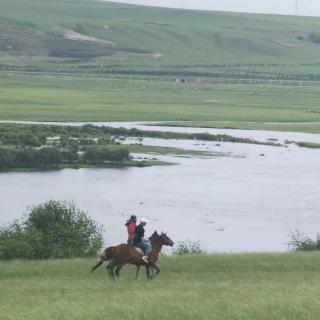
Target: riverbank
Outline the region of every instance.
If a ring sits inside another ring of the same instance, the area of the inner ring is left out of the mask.
[[[283,123],[279,122],[269,123],[258,122],[232,121],[175,121],[173,122],[161,122],[153,125],[171,127],[199,128],[203,128],[228,129],[239,130],[237,129],[246,130],[274,131],[287,132],[296,132],[318,134],[320,133],[320,122],[307,122]]]
[[[166,161],[156,160],[131,160],[121,164],[109,163],[92,165],[84,163],[58,165],[57,167],[51,168],[26,168],[24,167],[16,168],[0,169],[0,173],[27,172],[44,172],[57,171],[67,169],[109,169],[107,168],[113,169],[117,168],[119,169],[124,168],[122,169],[133,167],[143,168],[146,167],[156,166],[175,165],[176,163]]]
[[[159,277],[153,281],[146,281],[143,268],[138,281],[134,281],[135,267],[125,266],[121,273],[122,278],[115,283],[109,280],[103,267],[90,274],[90,268],[95,264],[96,259],[85,259],[0,262],[0,286],[5,292],[0,297],[0,319],[13,320],[65,320],[83,320],[87,319],[104,320],[112,320],[120,317],[124,320],[140,319],[187,320],[195,319],[238,320],[272,320],[317,319],[320,311],[320,305],[317,298],[320,293],[320,255],[316,252],[311,253],[255,254],[230,254],[169,257],[161,256],[158,264],[161,270]]]

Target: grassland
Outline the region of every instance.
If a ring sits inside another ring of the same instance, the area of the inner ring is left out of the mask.
[[[147,75],[160,75],[208,77],[315,80],[320,79],[320,38],[318,34],[320,19],[314,18],[191,11],[142,7],[91,0],[58,0],[54,2],[47,0],[2,0],[0,6],[0,120],[90,121],[178,121],[184,125],[195,126],[311,132],[320,133],[320,87],[280,87],[261,85],[240,86],[234,85],[195,84],[134,80],[110,80],[97,77],[104,74]],[[5,76],[5,71],[42,71],[45,75]],[[71,72],[73,76],[54,76],[53,73]],[[88,78],[82,76],[87,74],[98,74]]]
[[[0,6],[0,69],[4,70],[89,73],[162,74],[252,78],[285,79],[319,79],[320,66],[319,62],[320,46],[319,34],[320,20],[316,18],[208,12],[140,7],[93,0],[57,0],[53,2],[49,0],[2,0]]]
[[[107,320],[116,319],[131,320],[135,319],[150,320],[166,319],[175,320],[201,319],[234,320],[290,320],[317,319],[320,311],[320,305],[318,297],[320,293],[320,255],[316,253],[290,253],[286,254],[248,254],[170,257],[161,257],[159,265],[162,271],[155,281],[146,281],[143,272],[138,281],[134,281],[134,267],[124,267],[120,281],[114,283],[107,279],[105,269],[98,269],[94,275],[88,273],[95,259],[54,260],[42,261],[16,261],[0,263],[0,286],[2,290],[0,297],[0,320],[10,320],[81,319]]]
[[[23,77],[0,77],[0,120],[76,121],[180,121],[188,121],[187,125],[273,130],[296,131],[320,133],[320,87],[298,87],[223,85],[193,84],[168,82],[153,82],[130,80],[117,80],[77,78],[27,76]]]
[[[207,128],[230,129],[256,130],[272,131],[295,132],[314,133],[316,134],[320,132],[320,123],[316,122],[307,122],[297,123],[293,122],[281,123],[282,122],[276,123],[255,122],[235,121],[176,121],[172,122],[162,122],[155,125],[161,126],[184,127]]]

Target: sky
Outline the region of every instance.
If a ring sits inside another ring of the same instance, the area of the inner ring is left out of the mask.
[[[113,2],[120,2],[125,3],[158,6],[178,8],[191,9],[211,10],[222,11],[248,12],[253,13],[287,14],[291,15],[295,14],[295,7],[296,1],[298,2],[298,15],[313,16],[320,16],[320,0],[117,0],[113,0]]]

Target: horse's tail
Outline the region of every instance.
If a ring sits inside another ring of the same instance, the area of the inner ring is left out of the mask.
[[[104,261],[107,261],[113,258],[114,254],[114,249],[116,248],[112,246],[107,248],[100,253],[98,255],[99,259],[101,260],[97,262],[97,263],[91,270],[91,272],[94,272],[95,270],[96,269],[102,265]]]

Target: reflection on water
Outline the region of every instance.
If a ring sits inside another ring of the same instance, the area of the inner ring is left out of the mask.
[[[88,210],[89,214],[105,226],[105,239],[108,244],[126,240],[125,220],[130,214],[146,217],[150,220],[147,230],[150,235],[155,229],[167,231],[175,242],[186,239],[199,240],[203,247],[211,251],[270,251],[285,250],[289,230],[297,228],[308,233],[316,232],[320,222],[319,186],[320,170],[320,151],[299,148],[292,145],[288,148],[229,143],[222,143],[219,147],[213,142],[207,142],[195,145],[194,141],[159,140],[144,139],[145,144],[170,146],[190,149],[229,153],[241,157],[214,157],[209,159],[156,156],[158,158],[180,163],[180,165],[142,168],[60,170],[62,171],[35,173],[0,173],[0,223],[7,222],[20,217],[26,205],[35,204],[51,199],[74,200],[79,207]]]

